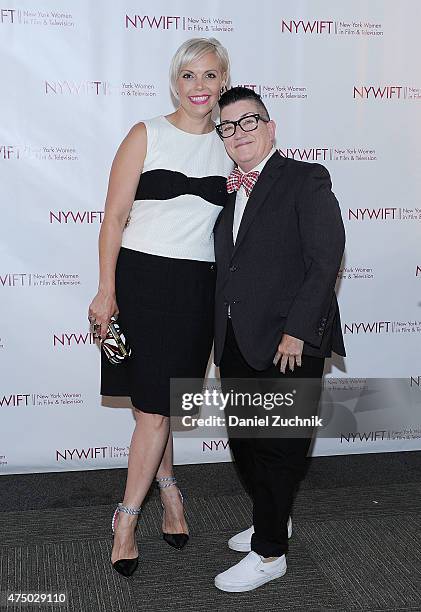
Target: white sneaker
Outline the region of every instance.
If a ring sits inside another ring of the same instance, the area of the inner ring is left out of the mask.
[[[271,562],[264,563],[261,556],[252,550],[251,552],[238,563],[215,577],[215,585],[218,589],[229,592],[242,592],[252,590],[270,581],[281,577],[286,573],[287,567],[285,555],[283,555],[276,560]]]
[[[235,535],[229,539],[228,544],[229,548],[235,551],[242,552],[247,552],[251,551],[251,538],[254,532],[254,526],[251,527]],[[287,524],[288,538],[291,538],[292,534],[292,521],[290,516]]]

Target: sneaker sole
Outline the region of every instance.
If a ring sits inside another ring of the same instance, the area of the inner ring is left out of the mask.
[[[251,544],[232,544],[229,542],[228,541],[228,545],[231,550],[238,552],[250,552],[251,550]]]
[[[232,543],[229,539],[228,543],[228,547],[232,550],[238,552],[250,552],[251,550],[251,543]],[[288,534],[288,539],[290,539],[292,535],[292,529]]]
[[[220,585],[219,586],[215,578],[215,586],[220,590],[227,592],[244,592],[253,590],[271,581],[282,577],[286,574],[287,568],[284,568],[283,570],[269,577],[266,577],[259,581],[255,583],[242,586],[236,585]]]

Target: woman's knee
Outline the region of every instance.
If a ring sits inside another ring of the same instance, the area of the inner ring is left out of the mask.
[[[140,410],[136,408],[136,417],[137,425],[143,426],[147,426],[152,429],[156,430],[160,430],[168,428],[169,424],[169,417],[164,416],[160,414],[154,413],[147,413]]]

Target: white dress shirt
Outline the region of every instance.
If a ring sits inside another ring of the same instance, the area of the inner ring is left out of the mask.
[[[236,195],[234,215],[233,224],[233,241],[235,245],[241,221],[249,198],[246,194],[245,190],[244,185],[241,185],[240,189],[238,190]],[[248,172],[256,171],[261,172],[269,159],[273,154],[277,150],[273,146],[269,153],[256,167]],[[238,170],[244,174],[247,174],[241,169],[238,165]]]

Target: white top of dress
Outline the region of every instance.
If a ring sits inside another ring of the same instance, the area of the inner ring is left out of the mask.
[[[144,121],[147,133],[147,152],[127,227],[123,231],[122,246],[127,248],[165,257],[214,262],[213,229],[216,220],[226,201],[226,179],[233,166],[216,131],[200,135],[188,133],[174,126],[163,116]]]

